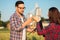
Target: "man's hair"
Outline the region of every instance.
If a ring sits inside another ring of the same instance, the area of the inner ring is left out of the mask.
[[[24,2],[22,1],[18,1],[15,3],[15,7],[19,5],[20,4],[24,4]]]

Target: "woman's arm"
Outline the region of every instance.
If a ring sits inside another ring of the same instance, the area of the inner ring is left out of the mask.
[[[38,35],[42,35],[46,34],[52,30],[54,30],[55,27],[54,24],[50,24],[46,27],[42,29],[41,30],[41,25],[38,21],[36,28],[37,26],[37,31]]]

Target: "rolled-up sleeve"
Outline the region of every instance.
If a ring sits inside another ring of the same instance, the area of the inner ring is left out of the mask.
[[[10,24],[11,28],[10,26],[11,30],[20,31],[23,29],[22,26],[22,24],[20,20],[15,17],[11,17],[10,20]]]

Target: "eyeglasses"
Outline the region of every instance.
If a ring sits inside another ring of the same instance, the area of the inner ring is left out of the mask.
[[[25,9],[25,7],[17,7],[20,9]]]

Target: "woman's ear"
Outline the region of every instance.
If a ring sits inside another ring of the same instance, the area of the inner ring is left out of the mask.
[[[49,17],[49,11],[47,16]]]

